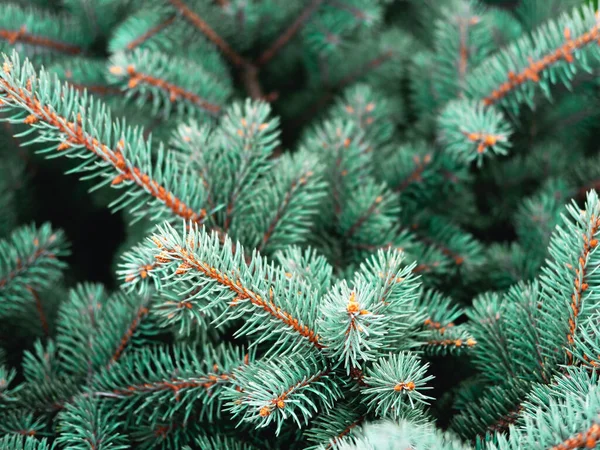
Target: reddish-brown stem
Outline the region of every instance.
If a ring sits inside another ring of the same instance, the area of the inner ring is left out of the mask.
[[[79,117],[75,123],[66,118],[58,115],[50,105],[42,105],[33,93],[28,90],[12,86],[4,79],[0,79],[0,91],[4,91],[5,95],[4,102],[9,101],[25,106],[31,114],[24,120],[26,124],[33,125],[40,121],[45,122],[66,136],[65,140],[57,147],[58,151],[68,150],[72,145],[82,146],[116,169],[117,175],[111,184],[116,185],[128,180],[136,184],[165,205],[177,216],[198,223],[202,222],[207,212],[203,209],[197,212],[183,202],[166,188],[126,160],[122,152],[126,142],[121,140],[113,150],[84,131]],[[5,66],[5,70],[11,70]]]
[[[259,79],[259,69],[253,64],[248,63],[245,64],[241,73],[241,78],[247,93],[251,98],[256,99],[261,99],[266,100],[269,98],[263,92]]]
[[[414,182],[420,181],[422,176],[423,172],[427,166],[432,160],[432,156],[428,152],[421,160],[421,156],[416,155],[412,158],[415,163],[415,167],[413,171],[399,184],[394,188],[394,192],[399,193],[405,190],[408,186]]]
[[[383,198],[382,196],[377,196],[373,202],[367,210],[356,220],[346,232],[344,236],[347,239],[351,238],[360,228],[369,217],[375,212],[378,205],[382,202]]]
[[[81,53],[82,49],[76,46],[49,39],[49,38],[33,35],[26,32],[25,25],[16,31],[6,30],[0,30],[0,38],[6,40],[9,44],[13,45],[17,42],[21,42],[27,44],[51,49],[58,52],[74,55]]]
[[[516,422],[522,410],[522,406],[517,404],[517,407],[503,416],[487,428],[491,431],[498,432],[503,432],[507,431],[510,425]]]
[[[333,447],[335,445],[352,431],[352,429],[358,426],[364,421],[365,417],[366,416],[362,416],[359,418],[354,422],[349,425],[341,432],[333,438],[331,439],[329,443],[325,448],[327,450],[331,450]]]
[[[369,61],[359,69],[351,73],[342,79],[339,84],[339,88],[343,88],[352,83],[367,73],[379,67],[390,59],[394,56],[394,52],[392,50],[388,50],[375,58]]]
[[[571,297],[571,302],[570,306],[572,315],[569,319],[569,330],[567,336],[567,341],[570,348],[575,344],[574,336],[577,326],[577,319],[579,315],[582,304],[583,293],[588,289],[588,284],[586,281],[587,261],[590,253],[598,244],[598,239],[594,236],[598,233],[600,226],[600,219],[592,215],[591,220],[591,225],[589,237],[585,232],[582,237],[583,241],[583,250],[577,262],[577,266],[575,269],[575,275],[573,285],[574,288]],[[573,363],[573,356],[570,350],[567,350],[568,361],[569,365]],[[574,269],[569,263],[568,268]]]
[[[265,311],[275,319],[290,327],[301,336],[305,338],[318,349],[323,348],[320,337],[316,332],[296,318],[290,313],[275,305],[272,298],[267,300],[259,294],[244,286],[239,278],[235,280],[204,262],[197,260],[192,252],[189,252],[184,248],[178,246],[172,249],[165,249],[159,241],[154,242],[163,250],[156,256],[156,260],[160,263],[170,262],[173,257],[182,260],[181,266],[177,269],[176,274],[185,274],[188,270],[193,269],[199,272],[235,293],[236,297],[231,304],[233,308],[237,303],[244,300],[248,300],[251,304]]]
[[[259,413],[261,417],[265,417],[270,415],[274,408],[284,409],[285,407],[287,397],[296,390],[297,390],[305,386],[318,380],[329,373],[331,369],[326,369],[316,374],[307,378],[300,382],[292,386],[282,394],[271,400],[271,404],[263,406],[260,410]]]
[[[441,264],[437,261],[430,264],[421,263],[416,266],[415,267],[412,272],[415,273],[419,273],[428,272],[433,270]]]
[[[218,115],[221,109],[219,105],[211,103],[197,95],[163,79],[146,74],[137,71],[133,65],[130,65],[125,69],[119,66],[114,66],[109,70],[116,75],[122,75],[126,73],[129,78],[128,88],[132,89],[140,84],[144,84],[157,87],[165,92],[169,95],[169,99],[172,103],[182,99],[191,103],[203,109],[213,115]]]
[[[257,61],[257,65],[261,66],[266,64],[273,59],[280,50],[295,36],[310,17],[318,8],[324,0],[312,0],[295,20],[276,40],[270,47],[261,54]]]
[[[111,358],[111,363],[116,362],[121,356],[125,350],[139,326],[144,317],[148,314],[149,310],[146,306],[142,306],[137,312],[133,320],[123,336],[117,348]]]
[[[501,100],[516,88],[529,81],[536,83],[540,81],[540,74],[551,66],[563,60],[571,64],[574,60],[573,52],[584,47],[589,44],[600,42],[600,26],[596,23],[589,31],[584,33],[578,37],[573,39],[569,28],[565,28],[564,33],[566,42],[561,46],[553,51],[549,54],[535,61],[530,58],[529,65],[520,72],[515,74],[512,70],[508,73],[507,80],[482,99],[485,105],[491,105]]]
[[[179,390],[201,387],[207,389],[209,389],[215,385],[220,381],[229,381],[232,375],[228,374],[223,374],[219,375],[215,374],[211,374],[199,378],[191,379],[179,379],[175,378],[167,381],[160,381],[129,386],[127,388],[117,389],[111,391],[115,394],[122,396],[127,396],[139,393],[171,390],[175,395],[175,399],[179,400]]]
[[[142,35],[130,42],[126,47],[127,50],[132,50],[138,47],[151,38],[169,26],[174,22],[176,17],[175,13],[163,21],[152,28]]]
[[[239,54],[223,39],[197,14],[193,11],[181,0],[169,0],[172,5],[178,10],[185,19],[189,21],[192,25],[203,33],[210,41],[214,43],[229,60],[237,67],[244,67],[248,62]]]
[[[476,340],[472,338],[465,339],[467,340],[459,339],[455,339],[433,340],[427,341],[427,345],[434,346],[450,347],[454,347],[459,348],[464,346],[468,347],[472,347],[477,344]]]
[[[600,423],[594,422],[588,429],[573,436],[567,439],[561,443],[552,447],[550,450],[574,450],[584,448],[591,449],[596,448],[596,446],[600,441]]]
[[[424,322],[424,326],[430,329],[439,331],[442,336],[448,328],[452,328],[456,325],[452,322],[446,323],[448,324],[443,324],[440,322],[435,321],[430,318],[427,318]]]
[[[86,85],[74,83],[68,80],[67,80],[70,86],[71,86],[75,89],[80,92],[87,91],[87,92],[104,96],[107,95],[118,95],[123,92],[118,87],[102,85]]]
[[[313,175],[313,171],[308,171],[303,174],[297,179],[293,180],[285,196],[267,230],[264,235],[262,240],[257,249],[258,251],[262,251],[267,244],[281,218],[288,208],[296,189],[306,184],[307,180]]]
[[[479,21],[479,17],[473,17],[467,18],[463,17],[459,17],[458,22],[460,39],[459,46],[458,78],[459,82],[459,89],[463,90],[464,82],[467,71],[469,52],[468,47],[468,30],[469,26],[477,24]]]
[[[4,278],[0,279],[0,288],[4,287],[12,280],[18,276],[29,268],[40,258],[44,257],[50,259],[55,259],[56,255],[50,252],[45,248],[39,248],[23,262],[19,257],[16,262],[16,266],[15,270],[8,273]]]
[[[49,328],[47,319],[43,307],[41,300],[37,291],[30,286],[27,286],[27,290],[31,293],[35,301],[36,309],[38,313],[40,320],[41,325],[45,336],[49,336]]]

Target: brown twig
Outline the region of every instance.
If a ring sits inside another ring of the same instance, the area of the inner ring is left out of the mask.
[[[33,45],[48,48],[63,53],[74,55],[78,54],[82,52],[81,48],[76,46],[57,41],[54,41],[45,37],[38,36],[27,33],[25,26],[22,26],[19,30],[15,31],[7,30],[0,30],[0,38],[6,40],[9,44],[13,45],[17,42],[22,42],[29,45]]]
[[[508,73],[507,80],[491,92],[490,94],[483,98],[483,103],[488,106],[496,103],[501,100],[512,91],[528,81],[535,83],[539,82],[541,73],[553,65],[561,61],[572,63],[574,60],[573,52],[590,44],[597,43],[600,38],[600,25],[596,23],[590,30],[575,38],[572,38],[570,29],[565,27],[564,31],[565,43],[550,53],[535,61],[531,60],[528,66],[518,73],[511,71]]]
[[[56,113],[54,109],[48,104],[42,104],[33,92],[11,84],[5,79],[0,79],[0,90],[4,91],[3,103],[12,103],[25,106],[31,113],[23,122],[28,125],[33,125],[41,121],[46,123],[65,136],[65,140],[57,146],[57,151],[66,151],[73,146],[82,146],[115,169],[117,173],[111,184],[116,185],[128,180],[134,183],[158,200],[179,217],[199,223],[205,219],[207,211],[203,210],[197,212],[178,198],[170,191],[125,158],[123,151],[127,143],[122,139],[115,148],[111,148],[98,140],[83,129],[80,115],[75,123]],[[7,65],[4,70],[11,70]]]
[[[31,293],[35,301],[36,309],[38,313],[40,320],[41,325],[45,336],[48,337],[49,335],[49,328],[47,318],[39,295],[36,290],[29,286],[27,286],[27,290]]]
[[[260,66],[264,65],[271,61],[276,54],[295,36],[310,17],[318,8],[324,0],[313,0],[296,19],[279,37],[267,50],[263,52],[257,60],[257,65]]]
[[[176,19],[176,15],[172,13],[167,19],[153,27],[145,33],[140,36],[129,43],[126,47],[127,50],[132,50],[138,47],[145,42],[155,35],[159,33],[173,23]]]
[[[237,67],[244,67],[247,63],[246,59],[239,54],[223,39],[197,14],[193,11],[181,0],[169,0],[172,5],[180,12],[182,16],[205,35],[210,41],[214,43],[229,60]]]

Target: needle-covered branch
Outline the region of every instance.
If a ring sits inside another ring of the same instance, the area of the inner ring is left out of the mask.
[[[258,253],[254,253],[251,263],[246,265],[241,246],[236,246],[236,251],[232,252],[232,242],[228,237],[222,245],[217,234],[208,234],[203,228],[184,226],[182,234],[178,233],[168,225],[160,227],[149,244],[155,247],[160,276],[166,289],[172,287],[181,295],[188,295],[194,307],[209,311],[219,323],[241,318],[244,322],[237,335],[251,335],[256,342],[271,341],[273,346],[290,351],[304,345],[318,349],[324,347],[316,330],[317,305],[313,299],[314,293],[294,274],[289,274],[271,264]]]
[[[600,202],[596,191],[589,191],[583,211],[574,204],[567,206],[567,215],[563,219],[563,224],[557,227],[551,239],[549,247],[550,260],[542,272],[541,281],[543,289],[542,315],[543,345],[548,358],[555,363],[567,362],[573,364],[572,348],[579,333],[581,324],[597,309],[600,299],[596,287],[600,281],[597,271],[599,254],[597,250],[600,233]],[[565,353],[558,351],[563,348]]]
[[[356,369],[362,370],[366,364],[386,355],[391,351],[402,346],[410,329],[415,327],[419,320],[415,305],[419,286],[417,279],[412,273],[414,266],[403,264],[403,255],[396,251],[390,250],[386,252],[380,251],[362,267],[350,284],[345,281],[340,282],[333,286],[323,300],[319,327],[326,348],[325,352],[346,370],[347,374]]]
[[[577,6],[567,13],[563,13],[555,20],[550,20],[539,27],[531,34],[527,34],[497,54],[484,61],[471,75],[468,80],[468,92],[470,97],[489,105],[500,104],[516,112],[520,103],[526,103],[533,107],[536,92],[540,89],[549,98],[551,85],[559,82],[570,86],[576,74],[581,71],[590,71],[592,64],[600,59],[600,50],[598,44],[600,37],[599,15],[589,5],[581,7]]]
[[[169,420],[180,412],[186,421],[194,411],[210,420],[220,416],[225,400],[224,390],[233,382],[236,368],[245,367],[255,359],[253,352],[246,353],[243,349],[227,345],[215,347],[207,347],[204,354],[199,354],[191,348],[175,347],[172,352],[164,347],[146,347],[123,358],[120,362],[97,375],[92,383],[92,396],[115,400],[121,409],[130,413],[143,410],[147,412],[151,421]],[[138,415],[132,421],[141,420],[142,416]],[[158,408],[157,405],[165,405],[166,409]]]
[[[45,153],[52,152],[51,158],[60,155],[84,160],[71,172],[82,173],[82,179],[102,179],[95,187],[109,185],[126,191],[111,205],[116,209],[128,208],[138,216],[149,216],[154,219],[167,216],[181,217],[200,224],[208,215],[204,207],[203,187],[184,171],[180,170],[173,156],[159,149],[155,161],[151,155],[151,144],[143,138],[142,130],[129,127],[122,121],[113,119],[109,110],[104,104],[89,97],[86,93],[80,94],[67,85],[61,85],[57,78],[49,75],[42,70],[38,74],[27,60],[22,64],[17,53],[13,53],[12,58],[5,57],[3,69],[0,73],[0,99],[5,110],[10,112],[10,122],[28,124],[32,129],[24,134],[33,132],[35,136],[29,143],[43,143]]]
[[[361,391],[370,410],[380,416],[400,419],[412,409],[426,405],[431,398],[422,392],[432,388],[426,385],[428,381],[432,380],[434,376],[426,375],[428,364],[424,363],[414,354],[402,352],[381,358],[371,367],[367,371],[364,379],[367,386]]]
[[[317,357],[310,353],[301,359],[287,357],[266,361],[259,361],[234,372],[234,383],[226,390],[229,401],[227,409],[242,422],[256,423],[257,427],[265,427],[274,422],[277,434],[279,433],[285,420],[291,418],[301,427],[306,425],[309,419],[318,412],[325,412],[332,408],[336,400],[342,396],[340,384],[322,357]]]
[[[22,46],[22,55],[37,60],[47,61],[62,55],[75,55],[82,54],[91,43],[90,37],[74,18],[65,14],[56,14],[25,6],[21,6],[16,3],[8,3],[0,5],[0,52],[9,52],[12,47],[16,45]]]
[[[174,59],[169,55],[154,51],[136,50],[130,53],[116,53],[111,60],[110,72],[115,83],[119,85],[125,93],[127,99],[133,99],[138,107],[143,107],[146,103],[151,103],[152,114],[167,117],[173,115],[186,118],[206,115],[210,117],[217,117],[221,112],[223,107],[231,93],[231,86],[204,68],[202,64],[182,58]]]
[[[69,251],[64,234],[61,230],[53,230],[48,222],[39,227],[32,225],[18,228],[6,239],[0,240],[0,316],[5,317],[21,313],[27,305],[39,301],[36,293],[51,286],[60,279],[67,264],[61,259],[68,255]]]

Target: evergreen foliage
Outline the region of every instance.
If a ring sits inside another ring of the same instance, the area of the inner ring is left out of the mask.
[[[573,0],[361,0],[29,0],[0,2],[0,382],[0,450],[248,449],[475,449],[479,450],[600,448],[600,245],[600,177],[596,144],[600,58],[600,15],[589,1]]]

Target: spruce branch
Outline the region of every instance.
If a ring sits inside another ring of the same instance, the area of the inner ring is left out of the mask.
[[[394,192],[401,194],[409,188],[412,184],[421,182],[428,177],[428,172],[433,161],[433,150],[419,143],[415,145],[406,145],[402,146],[399,152],[400,159],[396,165],[392,162],[382,167],[383,177]]]
[[[362,186],[357,189],[354,196],[349,197],[339,217],[340,225],[340,231],[343,235],[345,240],[352,242],[372,242],[386,232],[394,228],[396,223],[395,218],[399,216],[400,209],[397,196],[392,193],[385,184],[376,183],[369,179],[365,179]]]
[[[258,57],[256,63],[259,67],[265,65],[270,62],[295,35],[300,31],[302,27],[318,9],[320,7],[324,0],[311,0],[289,27],[287,27],[283,33]]]
[[[471,235],[441,216],[430,214],[426,215],[420,214],[412,225],[411,229],[416,235],[417,239],[429,246],[432,246],[440,250],[442,254],[448,258],[451,263],[466,276],[475,273],[484,263],[484,246]]]
[[[373,71],[394,57],[395,53],[391,50],[384,50],[382,53],[365,62],[361,67],[347,75],[339,81],[337,88],[342,89],[350,85],[370,72]]]
[[[223,53],[226,57],[235,67],[241,71],[241,76],[247,92],[251,98],[267,100],[268,97],[263,94],[259,79],[259,67],[237,52],[218,34],[213,29],[201,16],[197,14],[182,0],[169,0],[172,5],[176,10],[180,14],[193,26],[197,29]]]
[[[599,52],[589,47],[596,45],[600,37],[599,18],[590,6],[575,7],[570,13],[561,15],[555,22],[551,21],[540,27],[530,36],[526,36],[483,63],[478,69],[473,72],[469,80],[469,93],[472,98],[477,98],[487,106],[502,103],[515,109],[519,101],[525,101],[533,106],[533,94],[537,84],[549,95],[548,84],[559,80],[568,85],[577,69],[589,70],[590,59],[598,59]],[[508,76],[501,68],[508,68]],[[481,77],[484,72],[489,76]]]
[[[144,294],[148,293],[152,286],[156,287],[157,280],[154,276],[154,271],[158,265],[154,257],[154,252],[142,244],[138,244],[129,251],[124,253],[122,257],[123,262],[119,264],[120,269],[117,271],[117,275],[122,278],[126,285],[128,290],[136,289],[140,294]],[[151,280],[154,284],[150,284]]]
[[[411,274],[416,264],[404,266],[404,255],[394,250],[380,251],[361,265],[350,287],[346,281],[339,282],[330,289],[323,300],[320,313],[319,327],[325,346],[325,353],[344,368],[348,375],[354,370],[364,368],[366,364],[386,355],[400,346],[407,333],[421,318],[416,312],[415,303],[419,284],[416,277]]]
[[[532,403],[522,410],[523,416],[518,423],[510,426],[509,433],[497,435],[497,443],[488,447],[492,450],[504,450],[528,447],[562,450],[581,448],[594,448],[600,440],[600,434],[599,413],[600,401],[597,384],[585,371],[579,372],[570,370],[567,374],[558,376],[554,381],[552,386],[539,386],[527,399]]]
[[[26,380],[32,383],[36,382],[42,384],[47,381],[56,379],[60,374],[60,364],[57,346],[55,340],[51,338],[43,342],[40,339],[35,341],[32,349],[25,351],[23,358],[23,373]]]
[[[306,107],[305,111],[301,115],[298,120],[298,124],[302,125],[317,114],[334,96],[336,92],[343,89],[364,78],[383,65],[398,55],[392,49],[383,49],[381,53],[365,62],[339,80],[334,84],[329,83],[324,94],[318,97],[313,103]]]
[[[598,301],[594,288],[597,278],[594,261],[597,257],[598,236],[600,235],[600,204],[597,193],[592,191],[587,194],[586,208],[583,212],[574,204],[567,207],[568,216],[563,219],[564,225],[557,228],[551,239],[549,250],[551,261],[543,270],[541,280],[543,286],[544,298],[542,314],[542,330],[545,325],[555,332],[544,332],[544,345],[547,356],[551,361],[560,361],[561,354],[555,354],[555,348],[565,348],[568,365],[573,363],[573,348],[580,324],[595,310]]]
[[[45,152],[54,151],[72,158],[82,158],[86,161],[72,171],[86,173],[85,179],[100,177],[105,178],[97,187],[108,184],[117,188],[130,187],[112,206],[116,208],[130,207],[140,216],[151,215],[155,217],[167,213],[200,223],[207,217],[207,211],[195,205],[203,203],[202,186],[194,182],[185,173],[183,180],[175,178],[182,175],[173,157],[164,154],[164,150],[159,150],[155,165],[152,161],[150,143],[144,141],[139,130],[128,127],[119,121],[113,123],[109,110],[101,102],[95,102],[85,94],[81,95],[67,85],[61,86],[56,77],[51,77],[42,70],[38,75],[27,60],[22,66],[17,52],[11,58],[5,57],[5,63],[0,74],[1,99],[5,108],[14,112],[11,121],[28,124],[40,134],[30,142],[57,142],[58,146],[46,147]],[[154,201],[150,208],[145,208],[147,204],[144,194],[149,195]],[[188,198],[194,205],[187,203]]]
[[[421,450],[469,450],[474,448],[462,442],[450,433],[443,433],[438,430],[429,422],[425,422],[416,414],[406,416],[399,420],[367,421],[356,430],[352,439],[344,440],[333,448],[336,450],[384,449],[392,445],[403,449],[413,448]]]
[[[98,374],[92,383],[92,395],[114,400],[126,411],[132,412],[145,410],[151,421],[174,419],[176,414],[183,413],[183,418],[187,421],[194,410],[210,420],[219,416],[225,400],[224,389],[235,380],[237,367],[247,367],[254,359],[254,352],[246,353],[243,349],[227,345],[222,345],[214,348],[208,347],[204,353],[199,355],[194,349],[176,345],[171,353],[166,347],[145,347],[126,356],[115,365]],[[165,405],[166,409],[154,407],[156,405]],[[142,416],[138,416],[133,422],[142,420]]]
[[[250,265],[246,265],[243,260],[243,250],[238,245],[235,254],[231,248],[231,240],[227,238],[223,246],[214,232],[210,235],[204,230],[194,226],[180,234],[166,223],[152,238],[156,251],[156,260],[160,264],[161,278],[168,282],[176,276],[179,286],[186,286],[180,294],[188,294],[195,287],[205,287],[194,296],[209,304],[202,309],[210,308],[218,311],[217,316],[224,315],[219,321],[241,318],[246,320],[244,326],[238,331],[238,335],[260,333],[256,338],[258,342],[272,338],[275,331],[282,343],[288,343],[290,350],[304,342],[317,349],[322,349],[321,339],[314,327],[315,307],[309,304],[311,292],[300,294],[307,297],[304,305],[298,299],[298,293],[303,287],[295,276],[289,277],[282,271],[267,263],[258,253],[254,254]],[[253,325],[258,322],[262,322],[260,329]]]
[[[438,331],[442,334],[449,329],[457,325],[454,322],[464,314],[464,310],[460,307],[449,297],[436,290],[428,289],[423,292],[418,298],[417,304],[418,308],[423,310],[426,318],[422,325],[426,329]]]
[[[429,364],[422,364],[418,357],[410,353],[402,352],[395,354],[391,354],[387,357],[380,358],[376,363],[367,370],[365,377],[365,382],[368,386],[361,391],[370,410],[384,417],[401,418],[407,409],[414,409],[416,404],[426,404],[430,398],[420,391],[430,389],[425,384],[434,377],[424,375]]]
[[[499,436],[507,430],[518,420],[522,408],[520,404],[532,385],[526,383],[514,383],[510,387],[498,385],[487,386],[474,398],[470,399],[461,407],[461,411],[452,420],[451,427],[464,437],[471,436],[477,434],[482,435],[490,431],[495,432],[495,436]]]
[[[110,364],[115,363],[122,355],[127,348],[131,343],[134,336],[138,331],[142,322],[150,311],[144,301],[133,313],[133,317],[130,322],[125,328],[125,330],[122,334],[117,346],[110,358]]]
[[[334,405],[336,406],[326,413],[319,414],[314,420],[311,426],[304,433],[308,441],[314,444],[306,449],[309,450],[315,450],[325,448],[325,450],[332,450],[343,440],[347,440],[353,436],[359,427],[366,419],[366,409],[360,405],[357,401],[351,401],[343,400]]]
[[[551,448],[551,450],[568,450],[580,448],[582,447],[591,448],[595,447],[598,442],[600,442],[600,416],[599,416],[596,423],[594,423],[585,430],[576,434]]]
[[[324,180],[316,158],[301,150],[293,155],[285,154],[273,161],[272,168],[256,186],[256,194],[248,200],[247,205],[242,205],[239,210],[239,218],[232,232],[249,247],[253,247],[263,254],[271,254],[290,245],[302,244],[307,238],[326,193]]]
[[[491,50],[495,46],[491,45],[492,35],[488,27],[486,12],[477,1],[452,1],[445,7],[440,18],[435,21],[435,29],[434,33],[435,47],[434,63],[437,69],[432,75],[432,83],[437,95],[438,102],[444,103],[453,98],[461,97],[464,93],[467,75]]]
[[[260,176],[269,168],[268,157],[279,143],[279,118],[270,118],[271,109],[269,105],[260,101],[252,101],[248,99],[244,104],[236,103],[227,110],[214,137],[217,144],[212,151],[221,153],[214,156],[211,180],[213,198],[225,206],[222,216],[222,227],[224,232],[228,232],[238,209],[248,202],[251,194],[248,188],[256,183]],[[224,147],[228,148],[228,154],[221,154]]]
[[[162,32],[167,28],[174,23],[177,17],[175,14],[170,14],[165,18],[141,35],[132,40],[125,45],[125,50],[132,51],[139,47],[152,38],[156,35]]]
[[[575,0],[522,0],[514,10],[515,14],[525,27],[530,28],[536,27],[566,10],[571,9],[579,4],[579,2]]]
[[[129,448],[127,440],[118,430],[124,425],[119,421],[115,421],[113,415],[105,404],[95,398],[80,396],[70,403],[58,414],[59,426],[58,424],[59,435],[56,442],[74,450],[123,450]]]
[[[45,57],[44,52],[53,55],[76,55],[81,54],[86,50],[90,43],[89,37],[85,34],[78,22],[65,14],[55,14],[29,7],[10,4],[2,4],[0,18],[0,45],[5,53],[13,45],[23,45],[25,54],[31,57]]]
[[[425,350],[430,354],[438,355],[459,354],[472,350],[477,344],[477,342],[466,327],[458,326],[447,329],[434,330],[426,334],[423,340]]]
[[[24,412],[17,409],[15,410],[9,410],[2,414],[1,413],[2,423],[0,426],[0,432],[6,435],[29,436],[39,438],[46,434],[44,431],[46,427],[44,418],[34,416],[33,412]]]
[[[69,373],[86,375],[92,372],[94,340],[97,336],[101,313],[102,309],[106,306],[107,295],[102,285],[83,284],[77,286],[70,291],[68,301],[62,304],[59,311],[56,342],[62,358],[65,362],[65,368]],[[77,319],[73,320],[74,315]]]
[[[168,0],[171,4],[180,15],[209,39],[230,61],[233,65],[239,68],[246,66],[249,63],[239,54],[222,38],[210,26],[204,19],[197,14],[182,0]]]
[[[584,365],[582,366],[592,368],[594,369],[600,365],[600,336],[600,331],[597,329],[596,324],[599,318],[597,313],[593,313],[585,322],[581,328],[581,333],[575,338],[573,355],[575,360],[574,363]]]
[[[181,58],[174,60],[171,56],[158,52],[152,52],[145,50],[136,50],[129,53],[117,53],[112,57],[110,71],[113,79],[126,93],[126,98],[136,98],[136,105],[143,106],[147,101],[152,101],[152,111],[154,115],[160,115],[167,118],[174,113],[178,116],[193,117],[198,111],[211,116],[218,116],[230,92],[229,86],[219,80],[200,65],[188,60]]]
[[[86,91],[90,94],[97,96],[107,97],[121,94],[121,90],[116,86],[112,86],[107,79],[106,62],[95,58],[79,57],[73,57],[68,63],[60,62],[54,64],[48,67],[48,72],[57,75],[60,80],[68,82],[70,86],[80,92]]]
[[[512,128],[499,111],[490,106],[486,108],[483,103],[463,100],[449,102],[440,115],[438,121],[441,132],[441,139],[445,145],[446,151],[460,160],[467,162],[476,161],[480,167],[485,155],[492,152],[501,155],[506,155],[510,147],[509,138],[513,132]]]
[[[14,404],[18,401],[18,397],[16,395],[22,386],[19,385],[11,386],[17,375],[16,369],[5,367],[4,361],[0,361],[1,365],[0,366],[0,411]]]
[[[30,293],[34,300],[36,309],[38,314],[43,333],[47,338],[49,335],[49,325],[48,321],[40,296],[36,290],[29,286],[27,286],[27,289]]]
[[[273,257],[286,273],[294,274],[311,289],[316,290],[318,296],[323,296],[330,287],[334,278],[333,273],[334,269],[325,257],[310,247],[304,249],[298,246],[287,246],[285,249],[279,250],[274,253]]]
[[[482,375],[494,381],[499,382],[508,378],[513,379],[517,378],[516,373],[517,360],[511,357],[510,345],[508,339],[506,327],[506,318],[501,312],[504,299],[499,293],[489,292],[480,295],[474,299],[472,307],[467,311],[467,315],[471,320],[471,330],[478,344],[473,355],[473,361],[483,369]],[[498,366],[503,368],[502,374],[498,370]]]
[[[61,230],[54,231],[48,222],[38,228],[33,225],[18,228],[6,239],[0,240],[0,316],[8,316],[20,313],[27,304],[34,304],[39,316],[41,325],[46,333],[48,330],[48,325],[38,292],[50,286],[60,278],[66,265],[60,258],[69,254],[64,234]]]
[[[227,388],[227,395],[230,399],[227,407],[235,419],[241,415],[240,422],[258,422],[257,426],[264,427],[274,422],[276,426],[276,433],[279,434],[284,421],[289,417],[293,418],[300,428],[316,413],[329,410],[341,395],[341,390],[332,373],[331,369],[326,366],[324,360],[311,353],[300,359],[288,357],[264,362],[259,361],[235,372],[234,385]]]

